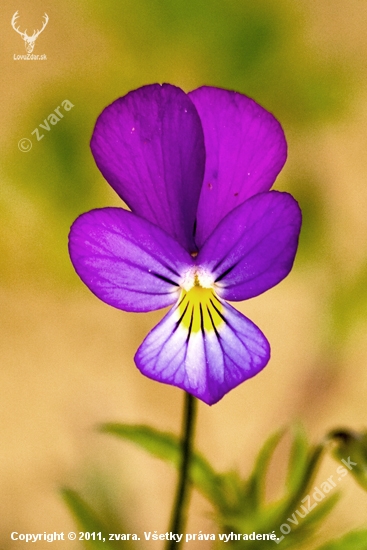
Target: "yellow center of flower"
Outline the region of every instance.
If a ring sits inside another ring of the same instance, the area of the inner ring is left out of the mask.
[[[212,288],[202,288],[196,279],[194,287],[187,291],[183,289],[178,307],[179,315],[179,323],[190,333],[214,331],[225,321],[222,313],[223,307],[220,301],[215,294]]]

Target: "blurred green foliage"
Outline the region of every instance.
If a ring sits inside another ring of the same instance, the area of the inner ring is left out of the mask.
[[[337,443],[332,451],[341,468],[341,460],[350,458],[357,461],[350,471],[366,491],[366,435],[344,430],[332,430],[318,446],[310,445],[304,432],[299,426],[293,430],[287,469],[280,497],[271,501],[266,497],[267,473],[275,451],[285,431],[278,431],[265,442],[259,453],[251,474],[244,480],[236,470],[218,473],[210,464],[206,458],[196,451],[192,456],[190,468],[190,480],[194,488],[202,494],[211,504],[216,540],[213,548],[227,547],[240,549],[255,550],[259,548],[259,541],[232,539],[231,533],[276,533],[276,543],[281,549],[298,548],[305,543],[316,543],[317,531],[321,521],[330,513],[340,496],[334,485],[330,485],[329,480],[313,485],[325,452],[333,441]],[[134,443],[154,456],[180,468],[181,443],[179,438],[170,433],[164,433],[147,426],[110,423],[101,426],[101,431]],[[116,519],[114,527],[118,531],[112,531],[75,491],[65,488],[63,495],[79,526],[87,531],[118,532],[128,532],[119,527]],[[342,538],[322,546],[317,550],[366,550],[366,531],[351,532]],[[99,548],[100,541],[85,542],[86,548]],[[261,547],[274,547],[274,540],[261,542]],[[224,534],[229,537],[223,539]]]
[[[75,491],[65,487],[61,492],[62,497],[74,518],[81,532],[95,533],[95,538],[83,539],[82,545],[91,550],[115,550],[121,547],[121,540],[109,540],[109,533],[120,534],[129,532],[122,523],[115,518],[114,511],[110,509],[107,515],[105,509],[96,511]],[[128,550],[134,547],[132,542],[127,540],[123,542],[124,548]],[[100,516],[104,516],[102,520]],[[100,533],[100,537],[96,535]]]
[[[325,212],[326,208],[324,203],[322,183],[317,176],[310,171],[306,173],[299,171],[292,173],[287,186],[287,190],[296,197],[302,211],[302,229],[300,234],[299,245],[296,260],[297,263],[306,263],[313,264],[323,262],[325,259],[329,259],[328,245],[328,228],[325,219]]]
[[[320,463],[324,448],[322,445],[310,447],[303,431],[298,428],[294,434],[289,459],[287,475],[281,498],[269,503],[266,498],[266,475],[274,452],[284,432],[279,431],[267,440],[260,451],[251,474],[247,479],[242,479],[236,470],[218,474],[203,456],[196,452],[193,456],[190,474],[192,484],[213,506],[213,518],[219,533],[275,533],[279,538],[283,536],[279,528],[291,518],[289,523],[291,527],[289,534],[279,541],[280,548],[294,548],[313,535],[319,523],[331,510],[338,499],[338,492],[324,500],[309,512],[303,510],[301,506],[302,500],[311,489],[311,485]],[[102,430],[116,436],[133,442],[158,457],[180,467],[180,439],[171,434],[163,433],[148,427],[119,424],[107,424],[102,426]],[[259,541],[245,541],[229,540],[226,545],[237,548],[255,549],[259,547]],[[218,538],[216,547],[221,548],[222,544]],[[263,544],[267,546],[275,544],[271,541]]]
[[[361,264],[357,272],[350,276],[346,276],[342,279],[339,277],[331,294],[330,301],[330,309],[331,331],[336,341],[339,341],[339,345],[344,343],[356,324],[366,319],[367,315],[367,260]]]
[[[281,0],[275,3],[268,0],[224,2],[220,0],[165,0],[141,1],[137,4],[131,0],[125,0],[120,9],[116,9],[116,1],[110,0],[100,6],[99,16],[116,40],[126,47],[126,43],[139,51],[140,68],[147,71],[151,79],[162,73],[169,73],[177,60],[192,73],[197,85],[208,84],[237,90],[253,97],[274,110],[279,117],[297,125],[308,125],[337,111],[346,99],[346,70],[335,60],[322,60],[317,50],[311,47],[304,33],[304,12],[290,0]],[[184,71],[180,79],[186,78]]]
[[[334,456],[337,460],[348,461],[348,469],[355,479],[364,490],[367,491],[367,432],[358,432],[348,429],[334,429],[327,435],[326,439],[334,443],[334,446],[332,450]]]
[[[367,530],[360,530],[362,531],[351,532],[346,535],[338,540],[326,543],[326,544],[321,546],[318,550],[367,550]]]

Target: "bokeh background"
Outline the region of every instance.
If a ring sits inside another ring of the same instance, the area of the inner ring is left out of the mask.
[[[275,114],[284,127],[289,146],[289,159],[274,188],[292,192],[302,205],[304,220],[298,257],[291,275],[277,287],[259,297],[239,305],[239,309],[259,325],[272,343],[272,361],[260,375],[240,386],[212,408],[200,403],[196,443],[218,469],[237,468],[246,476],[263,441],[278,428],[300,420],[312,441],[319,441],[330,428],[345,426],[360,429],[366,426],[367,354],[367,34],[367,3],[362,0],[164,0],[46,1],[4,0],[1,11],[1,127],[0,340],[0,549],[25,547],[9,540],[10,532],[75,531],[75,525],[58,493],[63,484],[76,488],[102,508],[115,510],[126,526],[126,532],[166,531],[173,495],[175,472],[131,445],[96,432],[95,425],[104,421],[144,423],[177,433],[181,425],[182,391],[144,379],[134,366],[133,355],[140,342],[161,317],[163,312],[137,315],[120,312],[100,302],[79,281],[66,254],[68,229],[77,215],[93,207],[121,204],[95,167],[88,143],[97,116],[106,105],[130,90],[151,82],[172,82],[187,91],[204,84],[233,89],[249,95]],[[367,497],[349,475],[339,486],[345,495],[319,533],[318,542],[367,523]],[[47,61],[15,61],[12,56],[25,53],[24,43],[10,26],[11,17],[19,9],[21,30],[39,28],[45,11],[50,23],[36,41],[34,54],[47,54]],[[215,532],[208,504],[194,493],[188,529],[192,532]],[[31,133],[65,98],[75,106],[38,142]],[[277,493],[290,443],[285,436],[269,479],[269,495]],[[327,458],[319,475],[320,483],[335,471],[335,463]],[[32,139],[33,147],[28,153],[17,149],[20,138]],[[53,548],[80,548],[77,543],[53,543]],[[49,548],[45,541],[36,548]]]

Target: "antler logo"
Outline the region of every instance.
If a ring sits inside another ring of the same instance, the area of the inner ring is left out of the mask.
[[[34,30],[33,35],[29,36],[26,34],[27,29],[22,33],[19,28],[15,26],[17,19],[19,18],[18,11],[12,16],[11,24],[15,31],[20,34],[22,38],[25,42],[25,46],[27,53],[32,53],[35,45],[35,41],[46,26],[48,22],[49,18],[45,12],[44,17],[42,28],[39,30]]]

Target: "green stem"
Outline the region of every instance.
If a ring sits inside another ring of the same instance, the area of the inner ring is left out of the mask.
[[[194,430],[196,414],[196,400],[191,394],[185,393],[185,405],[183,421],[181,445],[181,453],[182,451],[179,480],[177,487],[175,500],[172,513],[169,531],[176,534],[182,534],[184,530],[186,522],[187,509],[189,501],[189,492],[190,484],[189,473],[192,451]],[[173,541],[167,541],[166,550],[178,549],[181,544],[183,537],[180,542]]]

